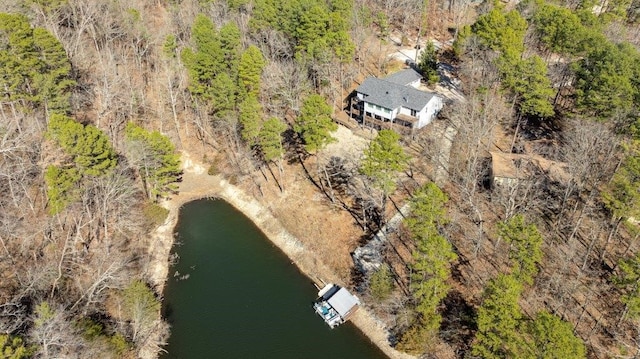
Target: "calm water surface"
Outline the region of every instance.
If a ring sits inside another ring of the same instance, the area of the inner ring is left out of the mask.
[[[200,200],[189,203],[182,208],[176,230],[178,244],[174,249],[180,257],[178,264],[170,269],[171,277],[166,285],[164,314],[172,326],[172,333],[163,359],[176,358],[289,359],[382,359],[387,358],[349,323],[332,330],[312,311],[311,304],[318,292],[309,279],[303,276],[284,254],[274,247],[250,221],[226,202],[219,200]]]

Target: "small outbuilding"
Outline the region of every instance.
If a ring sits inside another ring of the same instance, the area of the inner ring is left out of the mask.
[[[333,328],[347,321],[352,314],[357,310],[360,303],[359,299],[353,295],[346,289],[333,284],[328,284],[318,292],[318,298],[313,306],[317,314],[321,316],[326,323],[332,328]]]

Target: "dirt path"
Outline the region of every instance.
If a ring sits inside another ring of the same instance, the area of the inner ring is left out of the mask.
[[[285,230],[278,219],[274,217],[270,210],[238,188],[230,184],[219,176],[209,176],[204,165],[196,161],[187,153],[183,151],[182,160],[184,173],[179,194],[161,204],[170,211],[167,221],[157,229],[152,238],[157,245],[152,246],[150,254],[152,261],[148,274],[161,293],[168,275],[170,250],[173,244],[173,229],[177,223],[178,213],[181,206],[190,201],[203,198],[222,198],[239,210],[257,225],[271,242],[283,251],[298,268],[304,274],[319,285],[320,279],[340,283],[338,276],[324,264],[319,255],[306,248],[300,241]],[[366,308],[362,307],[356,313],[351,320],[366,336],[388,356],[392,359],[410,359],[415,357],[397,351],[388,344],[388,333],[383,323],[378,321]]]
[[[438,186],[442,187],[448,181],[449,175],[449,163],[451,148],[454,139],[457,133],[457,130],[454,124],[449,124],[446,128],[444,132],[443,136],[440,137],[439,150],[438,156],[436,160],[436,166],[435,181]]]

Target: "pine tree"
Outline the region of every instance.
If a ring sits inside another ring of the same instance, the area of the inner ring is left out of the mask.
[[[32,29],[26,17],[22,15],[0,13],[0,41],[3,45],[0,50],[0,86],[11,101],[22,100],[36,107],[43,105],[46,111],[66,113],[70,107],[69,101],[70,91],[75,82],[71,77],[71,66],[64,49],[58,40],[46,30],[38,27]]]
[[[287,128],[287,125],[277,118],[271,118],[264,122],[259,134],[258,142],[262,152],[264,160],[267,162],[281,158],[284,153],[284,149],[282,143],[282,135]]]
[[[177,57],[177,53],[176,53],[178,46],[176,37],[172,34],[170,34],[166,36],[165,41],[163,45],[163,54],[168,58],[172,59]]]
[[[311,153],[319,150],[329,143],[333,142],[336,140],[329,134],[337,129],[337,124],[333,122],[331,117],[332,113],[332,107],[328,105],[323,97],[317,94],[312,94],[306,98],[303,104],[300,115],[296,119],[294,125],[294,131],[298,133],[304,142],[306,151]]]
[[[76,163],[87,175],[98,176],[106,174],[116,166],[117,162],[117,155],[112,147],[108,137],[99,129],[92,125],[87,125],[83,127],[83,135],[78,137],[78,141],[73,146],[66,149],[69,153],[73,155]]]
[[[369,279],[369,290],[373,298],[379,301],[382,301],[388,298],[392,292],[394,287],[393,277],[390,269],[388,265],[383,265],[373,273]]]
[[[444,226],[447,222],[446,211],[445,204],[449,201],[447,196],[435,183],[430,182],[414,193],[411,202],[411,215],[403,221],[411,232],[417,234],[421,233],[425,235],[435,234],[440,226]]]
[[[477,35],[485,46],[492,50],[501,52],[505,56],[511,56],[515,54],[521,54],[524,49],[524,37],[527,27],[527,22],[515,9],[508,12],[504,12],[502,7],[498,6],[486,14],[480,16],[471,28],[472,32]]]
[[[125,131],[127,146],[127,155],[132,164],[137,167],[145,185],[148,194],[151,199],[155,200],[159,197],[163,197],[176,192],[178,188],[178,183],[182,174],[180,167],[180,160],[174,146],[168,138],[157,131],[150,132],[130,122],[127,125]]]
[[[634,101],[640,93],[640,87],[636,80],[640,74],[640,55],[637,50],[628,44],[615,45],[605,41],[599,44],[574,66],[576,74],[576,105],[586,113],[601,118],[606,118],[615,113],[630,111],[635,106]]]
[[[17,337],[13,337],[5,334],[0,334],[0,358],[5,359],[26,359],[32,357],[32,350],[30,348],[26,347],[21,338]]]
[[[614,277],[614,284],[624,292],[622,293],[621,300],[625,305],[625,309],[621,317],[636,320],[640,318],[640,251],[635,256],[620,260],[618,265],[620,274]]]
[[[220,44],[223,54],[223,60],[226,65],[226,72],[233,78],[237,72],[240,58],[241,48],[241,34],[239,29],[234,22],[228,22],[220,28],[219,36]]]
[[[478,330],[472,348],[472,354],[485,359],[497,359],[516,358],[519,350],[523,344],[517,329],[523,316],[518,302],[522,289],[521,283],[512,276],[501,274],[496,278],[490,281],[485,288],[483,302],[478,310],[477,319]]]
[[[554,91],[551,86],[551,83],[547,75],[547,68],[542,59],[538,56],[534,55],[524,61],[520,78],[514,90],[518,95],[520,99],[519,108],[520,112],[526,115],[530,115],[544,118],[552,116],[554,111],[551,101]]]
[[[457,256],[448,240],[440,234],[440,227],[447,222],[445,205],[448,198],[434,183],[430,183],[416,192],[411,200],[411,216],[404,221],[407,226],[416,245],[415,249],[412,254],[413,258],[410,289],[416,303],[417,319],[407,331],[402,334],[399,346],[399,350],[418,355],[424,353],[427,348],[436,336],[442,319],[438,309],[442,300],[446,297],[449,290],[448,280],[450,276],[451,263],[456,260]]]
[[[50,33],[46,30],[41,28],[35,28],[33,32],[34,45],[39,54],[40,66],[33,75],[35,87],[39,90],[35,100],[40,103],[43,103],[46,109],[50,111],[55,111],[64,113],[70,111],[70,89],[75,85],[75,81],[71,79],[71,64],[61,43]]]
[[[71,118],[61,114],[52,114],[49,120],[48,135],[58,143],[69,155],[73,156],[75,164],[81,169],[82,174],[96,176],[100,176],[107,173],[117,165],[117,156],[109,141],[108,137],[101,131],[94,126],[90,125],[83,125]]]
[[[68,204],[76,200],[79,194],[78,191],[78,183],[81,178],[79,171],[75,167],[67,168],[62,168],[55,166],[48,166],[45,175],[45,181],[47,190],[49,213],[55,215],[65,208]]]
[[[541,247],[543,239],[535,224],[526,224],[523,215],[516,215],[507,221],[498,224],[498,235],[507,242],[511,246],[509,255],[512,261],[513,277],[523,283],[531,285],[538,270],[537,266],[540,262],[542,258],[542,252]]]
[[[420,356],[428,350],[434,339],[434,333],[422,325],[420,321],[417,321],[402,334],[401,338],[396,347],[397,350],[416,356]]]
[[[602,193],[603,202],[610,211],[615,222],[619,222],[623,219],[633,217],[640,217],[640,194],[638,191],[640,184],[640,140],[633,140],[624,146],[625,154],[625,158],[611,180]]]
[[[238,106],[239,112],[239,120],[241,127],[241,138],[245,141],[252,147],[257,146],[262,124],[262,108],[255,95],[251,94],[242,101]]]
[[[239,62],[238,75],[240,86],[240,91],[244,93],[246,97],[253,95],[258,98],[260,89],[260,80],[262,72],[266,63],[260,49],[253,45],[251,45],[243,52]]]
[[[195,95],[208,101],[214,101],[217,99],[215,95],[211,93],[214,86],[214,81],[219,74],[223,73],[226,68],[225,59],[225,54],[222,48],[218,33],[212,21],[206,15],[198,14],[194,21],[191,34],[194,45],[194,49],[186,48],[181,52],[181,58],[187,69],[189,74],[189,90]]]
[[[522,348],[525,353],[520,353],[517,357],[536,359],[554,359],[558,358],[569,359],[586,359],[586,350],[583,342],[574,335],[572,325],[556,316],[544,311],[540,311],[536,316],[534,320],[527,323],[525,331],[527,342]]]
[[[418,66],[423,76],[429,84],[433,84],[439,82],[439,76],[437,72],[437,55],[436,50],[434,44],[430,41],[428,41],[425,48],[421,54],[419,59]]]
[[[503,86],[512,91],[519,101],[519,109],[522,114],[540,117],[549,117],[554,114],[554,110],[550,100],[554,93],[549,79],[547,76],[547,69],[545,64],[540,57],[534,55],[527,59],[521,59],[519,54],[511,56],[502,56],[498,62],[503,82]]]
[[[328,51],[327,30],[329,27],[329,16],[327,6],[318,2],[300,2],[300,5],[295,9],[296,15],[293,16],[291,27],[292,33],[296,41],[296,57],[303,59],[319,59],[323,53]]]
[[[398,172],[403,171],[407,168],[409,159],[399,142],[400,136],[395,132],[391,130],[381,130],[365,151],[365,155],[360,167],[360,172],[370,178],[373,182],[375,186],[383,192],[383,200],[396,189],[396,184]]]
[[[569,9],[549,3],[542,3],[537,8],[532,20],[541,43],[545,45],[551,52],[562,54],[578,55],[584,51],[586,43],[588,29],[582,23],[578,15]]]
[[[213,80],[205,97],[212,108],[212,115],[217,119],[228,119],[234,115],[236,104],[236,96],[237,88],[235,80],[226,73],[221,73]]]

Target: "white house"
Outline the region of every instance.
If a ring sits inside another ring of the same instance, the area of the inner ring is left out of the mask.
[[[392,123],[414,129],[422,128],[432,121],[443,106],[443,99],[434,93],[422,91],[416,88],[419,84],[422,76],[413,69],[406,69],[381,79],[371,77],[366,79],[356,90],[356,99],[363,119],[370,118],[384,122]]]

